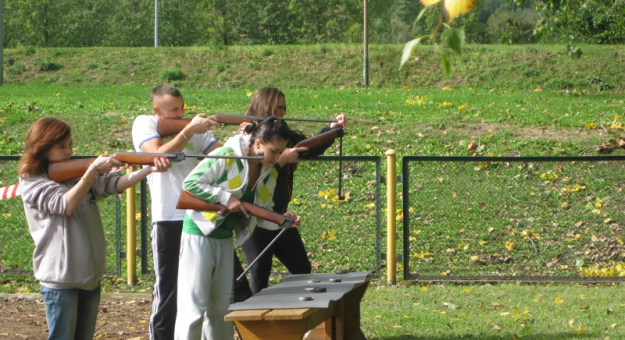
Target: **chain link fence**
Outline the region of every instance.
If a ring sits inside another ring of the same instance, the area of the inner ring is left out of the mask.
[[[408,156],[403,158],[403,273],[405,280],[447,281],[620,281],[625,274],[625,247],[623,243],[625,170],[625,156],[567,157],[424,157]]]
[[[30,236],[27,222],[23,210],[21,198],[17,196],[0,200],[0,218],[1,222],[0,229],[0,273],[7,274],[25,274],[32,275],[33,268],[32,263],[32,254],[34,250],[34,242]],[[113,275],[120,276],[126,260],[119,256],[122,248],[121,239],[125,239],[126,229],[120,227],[126,223],[126,204],[124,195],[116,195],[98,202],[98,206],[102,219],[107,245],[107,273]],[[20,156],[0,156],[0,188],[18,183],[16,167]]]
[[[313,161],[301,161],[295,177],[293,200],[289,208],[302,217],[301,233],[315,272],[325,272],[341,269],[360,271],[380,268],[381,240],[381,156],[346,156],[341,159],[336,156],[325,156]],[[34,246],[23,211],[21,198],[15,197],[0,201],[0,211],[2,222],[0,237],[0,262],[4,269],[4,274],[32,274],[32,254]],[[125,194],[108,198],[98,202],[107,241],[107,273],[119,276],[124,275],[126,263],[126,199]],[[149,189],[144,179],[137,189],[137,212],[134,217],[138,223],[137,255],[140,272],[145,275],[152,275],[153,269],[150,240],[151,222]],[[0,188],[17,182],[16,166],[19,156],[5,156],[0,161]],[[287,270],[276,260],[274,270],[277,276],[285,274]],[[341,194],[347,199],[339,200],[339,178],[341,178]]]

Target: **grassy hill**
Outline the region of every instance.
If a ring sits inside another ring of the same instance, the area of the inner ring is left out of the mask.
[[[257,88],[269,85],[285,88],[356,87],[363,85],[363,45],[308,45],[295,46],[174,47],[144,48],[37,48],[29,47],[5,50],[4,55],[13,58],[13,65],[4,67],[4,81],[6,85],[23,84],[90,85],[152,85],[165,81],[187,88]],[[581,59],[573,60],[566,53],[565,45],[523,45],[513,46],[491,45],[469,45],[462,56],[452,55],[453,70],[451,77],[445,77],[441,69],[440,54],[435,46],[421,46],[403,69],[398,68],[403,45],[371,45],[369,49],[370,81],[372,87],[391,87],[466,86],[476,88],[558,89],[617,90],[625,88],[625,81],[618,70],[625,69],[625,47],[618,45],[608,46],[582,45],[584,53]]]

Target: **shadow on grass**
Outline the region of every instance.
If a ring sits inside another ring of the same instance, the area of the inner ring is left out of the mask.
[[[483,340],[508,340],[512,339],[527,340],[540,340],[583,339],[597,339],[601,337],[599,334],[575,334],[568,332],[567,333],[555,334],[529,334],[519,337],[514,334],[503,334],[498,336],[469,334],[453,336],[426,336],[410,335],[387,337],[367,337],[368,340],[464,340],[468,339]]]

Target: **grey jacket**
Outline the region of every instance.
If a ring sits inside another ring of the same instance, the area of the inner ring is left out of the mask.
[[[96,178],[94,185],[81,204],[71,216],[64,216],[67,205],[66,194],[79,180],[74,179],[59,183],[50,180],[45,176],[34,176],[27,179],[19,179],[24,209],[31,235],[35,243],[35,249],[33,255],[34,276],[43,286],[54,289],[74,288],[88,290],[96,289],[106,271],[106,246],[103,227],[96,201],[113,194],[118,194],[115,188],[119,175],[113,172]]]

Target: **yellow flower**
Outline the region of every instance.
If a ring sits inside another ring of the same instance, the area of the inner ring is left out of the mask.
[[[244,91],[246,91],[246,95],[247,97],[251,97],[253,94],[253,92],[247,89]]]
[[[539,86],[532,91],[534,92],[540,92],[543,90],[539,87],[541,86]]]
[[[469,107],[468,103],[466,103],[461,105],[457,108],[460,110],[464,110],[468,108]]]
[[[452,91],[452,88],[447,86],[446,86],[441,89],[444,91]]]

